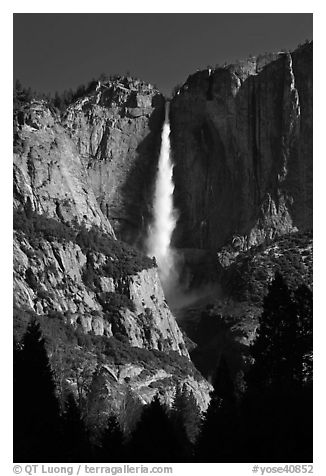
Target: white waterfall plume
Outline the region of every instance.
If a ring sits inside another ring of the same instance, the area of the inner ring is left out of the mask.
[[[169,110],[169,102],[167,101],[165,107],[165,117],[161,137],[161,145],[155,189],[153,204],[153,221],[148,230],[147,247],[147,255],[155,257],[158,265],[160,278],[166,294],[169,292],[169,288],[176,284],[177,276],[175,268],[175,253],[171,247],[171,237],[176,225],[177,218],[177,214],[173,204],[173,193],[174,189],[173,176],[173,164],[171,158],[170,135]]]

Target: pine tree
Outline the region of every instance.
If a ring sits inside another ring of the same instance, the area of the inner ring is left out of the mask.
[[[13,92],[13,99],[14,109],[16,109],[20,104],[21,95],[23,90],[22,84],[21,83],[19,79],[16,79]]]
[[[91,442],[95,445],[99,441],[104,430],[108,411],[108,391],[105,377],[101,368],[101,365],[99,364],[93,375],[87,397],[87,405],[85,421],[91,436]]]
[[[173,425],[168,415],[168,411],[160,402],[157,395],[151,403],[145,406],[140,420],[136,428],[131,437],[128,447],[128,457],[130,461],[145,462],[173,462],[178,461],[179,455],[178,456],[177,443]]]
[[[14,460],[28,462],[37,461],[41,462],[60,461],[62,457],[62,448],[59,444],[62,440],[62,424],[53,376],[39,324],[34,319],[29,325],[20,348],[15,347],[14,373]]]
[[[63,100],[62,98],[56,90],[53,102],[54,106],[62,112],[62,111],[64,108]]]
[[[239,429],[239,418],[234,386],[232,381],[227,363],[223,355],[222,356],[216,372],[213,384],[214,389],[211,393],[211,400],[207,410],[204,416],[200,434],[197,441],[195,453],[195,460],[201,462],[239,462],[239,443],[238,439]]]
[[[172,414],[178,431],[184,433],[191,444],[194,444],[200,428],[201,416],[200,409],[194,396],[192,391],[188,390],[186,385],[181,386],[177,386],[176,393],[172,408]]]
[[[280,462],[309,461],[312,457],[312,389],[305,382],[303,374],[305,356],[309,354],[311,341],[312,295],[307,288],[291,293],[285,283],[281,275],[277,273],[264,300],[264,308],[259,321],[260,327],[257,338],[251,350],[256,361],[247,375],[247,391],[241,407],[242,423],[242,435],[247,434],[243,448],[243,461],[262,461]]]
[[[66,400],[65,411],[63,417],[64,453],[64,462],[85,462],[90,460],[90,447],[84,422],[83,421],[80,410],[72,393],[69,393]]]
[[[19,79],[17,79],[15,83],[13,94],[13,100],[14,110],[18,108],[23,104],[25,103],[30,102],[35,94],[30,87],[26,88],[23,87]]]
[[[117,418],[115,415],[111,415],[108,420],[107,425],[102,435],[101,442],[101,448],[99,454],[99,461],[104,463],[109,462],[124,462],[125,457],[124,448],[124,436],[122,432]]]
[[[172,408],[170,412],[170,417],[173,425],[174,431],[178,452],[180,462],[186,462],[191,460],[191,456],[193,451],[193,446],[191,442],[187,433],[186,427],[186,423],[188,415],[186,413],[186,399],[187,397],[185,392],[186,388],[178,385],[177,387],[175,396]]]
[[[258,335],[251,349],[252,356],[257,361],[248,375],[247,379],[260,386],[267,386],[273,383],[281,385],[288,381],[292,378],[295,352],[297,323],[297,310],[288,288],[280,274],[276,273],[275,278],[271,285],[268,293],[264,300],[263,308],[263,312],[259,319],[259,326]]]
[[[225,403],[232,405],[235,403],[235,390],[233,381],[231,377],[228,365],[225,357],[222,355],[219,363],[216,370],[213,380],[214,394]]]
[[[143,405],[140,400],[138,396],[133,392],[130,386],[128,386],[125,393],[123,400],[120,407],[119,416],[119,424],[123,432],[126,436],[128,438],[135,428],[140,418],[143,409]]]

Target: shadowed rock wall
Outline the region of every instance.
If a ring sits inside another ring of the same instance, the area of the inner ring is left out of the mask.
[[[172,144],[175,164],[176,204],[180,211],[180,218],[175,236],[176,246],[199,248],[216,248],[233,241],[239,248],[244,249],[280,234],[286,233],[295,229],[308,229],[312,227],[312,43],[299,47],[295,52],[276,55],[277,59],[265,65],[253,58],[245,62],[213,70],[201,71],[191,76],[173,98],[171,109]]]

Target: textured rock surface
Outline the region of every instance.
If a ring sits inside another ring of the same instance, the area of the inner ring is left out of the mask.
[[[77,220],[78,224],[84,221],[88,225],[95,224],[108,233],[113,234],[112,227],[98,205],[95,195],[89,184],[87,173],[74,143],[66,133],[57,115],[49,110],[43,101],[33,101],[25,110],[21,110],[15,115],[14,133],[14,207],[23,208],[29,202],[34,210],[40,213],[44,213],[61,221],[70,222]]]
[[[77,221],[96,224],[106,231],[112,233],[111,222],[118,235],[129,242],[136,243],[143,237],[151,212],[152,187],[156,171],[157,158],[160,144],[160,131],[164,115],[164,98],[152,85],[130,78],[122,78],[104,83],[99,82],[94,90],[68,107],[62,118],[54,110],[50,110],[43,101],[34,101],[16,113],[14,128],[15,147],[14,168],[15,207],[21,207],[30,198],[34,210],[67,222],[76,217]]]
[[[228,243],[215,260],[220,274],[222,267],[237,271],[239,265],[232,266],[244,250],[280,234],[312,228],[312,45],[305,45],[292,54],[274,55],[268,61],[251,59],[238,65],[199,72],[190,77],[171,103],[172,146],[175,164],[175,196],[180,215],[174,242],[181,248],[188,248],[193,272],[201,283],[208,274],[206,261],[214,262],[211,252]],[[84,97],[71,104],[62,117],[41,101],[34,101],[16,112],[14,120],[14,206],[28,215],[34,210],[76,229],[78,224],[95,225],[112,237],[115,233],[125,241],[140,244],[151,215],[151,204],[164,110],[164,99],[154,87],[131,78],[117,78],[98,85]],[[192,390],[202,409],[207,407],[211,386],[197,373],[190,361],[182,334],[165,301],[155,268],[142,270],[119,279],[105,272],[116,259],[102,253],[83,249],[76,242],[42,238],[31,240],[19,230],[14,236],[14,298],[16,310],[36,313],[47,329],[51,329],[51,319],[56,322],[56,333],[72,328],[74,343],[69,342],[67,352],[52,338],[51,361],[60,369],[61,362],[72,354],[78,365],[70,367],[94,372],[99,364],[96,347],[103,348],[101,368],[105,375],[108,392],[118,407],[128,386],[146,403],[159,391],[170,404],[178,383],[185,382]],[[238,318],[238,329],[247,331],[249,341],[254,336],[258,307],[233,298],[226,302],[214,303],[214,313]],[[66,381],[78,386],[78,377],[68,374]],[[119,304],[110,307],[113,294]],[[210,270],[209,276],[215,276],[215,264]],[[199,260],[204,268],[201,277]]]
[[[140,399],[144,404],[149,403],[159,391],[161,400],[169,406],[172,405],[176,390],[175,379],[175,375],[164,370],[160,370],[147,377],[140,376],[144,368],[133,365],[125,365],[127,366],[117,368],[118,374],[117,383],[121,386],[126,385],[126,376],[127,378],[129,387]],[[191,376],[187,377],[181,377],[178,381],[179,385],[185,384],[188,391],[193,393],[201,410],[204,411],[207,409],[210,399],[209,392],[212,388],[205,379],[198,380]],[[121,397],[115,404],[118,410],[122,400]]]
[[[136,242],[144,233],[151,210],[152,185],[155,175],[160,138],[160,131],[164,116],[164,98],[153,86],[130,78],[122,78],[119,80],[99,83],[95,92],[79,100],[67,109],[63,122],[66,129],[75,144],[87,170],[90,183],[102,211],[109,219],[118,235],[131,242]]]
[[[18,338],[24,333],[31,312],[37,315],[44,328],[53,365],[58,375],[73,386],[79,384],[74,368],[83,373],[94,373],[99,364],[97,353],[112,341],[115,363],[103,352],[101,367],[107,382],[108,395],[115,395],[117,410],[128,384],[144,404],[158,392],[171,404],[177,384],[184,383],[193,391],[202,411],[208,406],[210,386],[200,375],[191,363],[182,334],[165,300],[155,267],[117,279],[104,271],[117,257],[84,250],[74,241],[57,240],[32,230],[27,234],[20,230],[15,232],[14,247],[14,281],[15,327]],[[83,222],[88,229],[92,224],[114,237],[110,219],[118,233],[123,233],[125,239],[135,242],[150,215],[151,187],[155,175],[156,159],[155,151],[159,146],[164,100],[154,87],[129,78],[98,84],[95,90],[70,106],[63,117],[43,102],[35,100],[16,111],[14,121],[14,208],[25,211],[27,218],[34,211],[70,226],[72,231]],[[76,363],[70,367],[70,357]],[[178,356],[186,360],[178,362]]]
[[[16,337],[20,339],[26,328],[30,311],[36,314],[44,329],[53,366],[60,381],[64,380],[74,387],[79,378],[74,369],[83,374],[93,374],[99,367],[99,353],[103,352],[100,364],[106,383],[109,396],[115,395],[114,409],[110,397],[107,402],[108,411],[117,410],[122,403],[127,386],[146,404],[159,391],[168,404],[172,403],[177,384],[185,384],[194,394],[201,409],[205,410],[209,401],[210,385],[196,370],[190,361],[183,337],[174,317],[166,304],[156,268],[146,269],[134,275],[127,276],[123,280],[103,275],[101,270],[110,258],[100,253],[85,253],[76,243],[37,239],[37,247],[21,232],[15,232],[14,243],[14,303],[17,314],[14,323]],[[121,292],[133,305],[131,309],[122,304],[107,307],[103,297],[106,292],[121,298]],[[99,276],[96,286],[90,284],[85,278],[86,265],[91,261]],[[114,336],[117,347],[113,347],[109,355],[104,350]],[[78,347],[71,337],[75,332],[78,337]],[[186,359],[180,363],[177,358]],[[152,355],[153,350],[159,352]],[[71,364],[69,358],[76,364]]]
[[[311,232],[298,232],[281,236],[268,245],[264,244],[241,253],[233,253],[231,245],[229,252],[225,249],[219,257],[223,267],[220,277],[221,288],[218,294],[218,287],[215,292],[187,305],[180,311],[178,323],[186,330],[187,334],[197,345],[191,353],[191,357],[197,367],[206,378],[210,378],[214,373],[221,354],[224,353],[236,384],[241,386],[241,374],[246,371],[248,363],[248,346],[256,339],[259,322],[259,318],[263,309],[263,302],[276,272],[281,272],[290,290],[294,292],[300,285],[305,285],[312,290],[313,244]]]
[[[94,268],[98,269],[104,265],[109,258],[99,253],[93,253],[88,258],[77,244],[70,242],[63,244],[58,242],[42,240],[37,250],[33,248],[22,233],[15,233],[14,248],[14,268],[15,304],[20,308],[28,308],[40,315],[55,311],[65,313],[71,324],[79,324],[86,333],[92,331],[97,335],[113,336],[115,332],[119,332],[126,336],[132,346],[142,347],[147,349],[170,350],[176,351],[182,355],[188,355],[181,332],[171,312],[166,303],[157,272],[157,268],[145,270],[136,275],[126,277],[123,283],[109,276],[100,278],[100,288],[90,289],[83,280],[83,274],[87,259],[92,260]],[[102,292],[121,292],[121,286],[134,305],[133,312],[127,308],[119,310],[119,319],[113,322],[109,312],[104,312],[100,297]],[[28,277],[32,275],[35,280]]]
[[[175,240],[178,246],[197,248],[216,248],[233,241],[243,250],[266,239],[297,229],[308,229],[312,227],[312,44],[307,44],[290,54],[283,54],[265,66],[254,59],[238,65],[202,71],[190,76],[174,98],[171,105],[171,125],[174,157],[175,163],[176,202],[181,213]]]

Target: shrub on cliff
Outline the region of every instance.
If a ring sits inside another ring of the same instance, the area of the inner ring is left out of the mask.
[[[171,351],[168,353],[154,349],[150,350],[138,347],[132,347],[127,343],[119,340],[114,337],[105,340],[106,344],[104,354],[116,364],[134,363],[139,362],[148,370],[155,368],[162,368],[175,377],[181,376],[187,374],[195,377],[201,377],[199,373],[190,361],[184,356],[182,356],[175,351]]]
[[[14,230],[23,231],[32,246],[37,248],[39,243],[39,238],[43,238],[48,241],[52,241],[56,240],[61,242],[64,241],[74,241],[76,233],[72,228],[65,224],[47,216],[38,214],[33,211],[26,212],[25,210],[14,210],[13,219]]]
[[[102,269],[104,274],[116,278],[135,274],[142,270],[154,267],[155,265],[154,261],[133,248],[127,244],[120,241],[116,240],[100,231],[97,227],[93,226],[89,231],[83,225],[79,230],[75,242],[85,251],[93,251],[101,253],[109,257]]]
[[[104,254],[108,259],[101,271],[96,271],[96,275],[106,275],[118,279],[126,276],[135,274],[145,269],[151,268],[155,266],[155,261],[123,242],[116,240],[102,232],[98,227],[94,226],[88,230],[85,226],[76,224],[74,227],[28,209],[28,213],[26,210],[15,210],[13,219],[14,229],[23,232],[33,248],[38,248],[42,238],[48,241],[70,242],[77,243],[88,256],[90,252],[96,252]],[[87,273],[91,274],[92,263],[90,261]],[[91,284],[93,281],[90,276],[84,278]]]
[[[135,306],[132,300],[131,300],[125,295],[113,292],[102,292],[97,295],[99,301],[102,306],[104,311],[111,313],[117,313],[120,309],[127,308],[134,312]]]
[[[293,233],[280,237],[265,247],[261,245],[257,247],[253,247],[245,253],[240,254],[236,261],[226,270],[223,282],[227,293],[231,293],[233,297],[240,301],[246,301],[258,306],[262,305],[264,297],[267,293],[270,280],[276,272],[280,272],[283,276],[290,289],[294,290],[302,284],[306,284],[310,285],[312,281],[312,234],[310,231]]]

